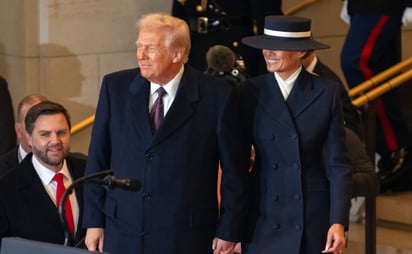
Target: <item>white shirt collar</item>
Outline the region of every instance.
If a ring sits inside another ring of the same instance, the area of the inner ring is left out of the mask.
[[[164,114],[167,114],[166,113],[170,107],[176,95],[184,70],[184,66],[183,64],[181,68],[179,71],[173,79],[166,84],[162,86],[165,90],[168,93],[163,97],[164,105]],[[161,85],[151,82],[150,89],[150,93],[149,112],[150,112],[154,102],[157,98],[157,90],[160,86]]]
[[[49,185],[52,181],[53,178],[56,173],[63,173],[66,179],[71,179],[70,176],[66,162],[66,160],[64,160],[62,169],[59,172],[55,172],[55,171],[48,168],[41,164],[37,159],[35,155],[33,155],[32,158],[33,167],[39,176],[42,182],[45,186]]]
[[[19,164],[27,155],[27,153],[23,148],[21,144],[19,144],[18,147],[18,158]]]
[[[274,75],[280,89],[285,100],[287,99],[292,89],[297,78],[302,70],[302,66],[300,66],[288,79],[284,80],[283,80],[277,72],[274,73]]]
[[[318,59],[316,55],[311,62],[306,68],[306,69],[309,73],[313,73],[314,71],[314,69],[318,61]]]

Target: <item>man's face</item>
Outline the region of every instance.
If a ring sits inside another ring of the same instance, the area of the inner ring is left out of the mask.
[[[137,49],[137,61],[141,71],[141,75],[153,83],[164,84],[171,80],[176,73],[176,68],[180,68],[180,65],[175,64],[181,60],[177,58],[174,52],[166,47],[165,43],[167,31],[160,29],[142,29],[139,33],[136,43]]]
[[[63,114],[59,113],[60,114],[48,115],[40,115],[34,124],[34,129],[31,135],[26,133],[28,142],[32,147],[33,154],[39,161],[42,165],[57,172],[61,169],[63,162],[70,150],[70,132],[68,124]]]
[[[28,142],[26,135],[24,120],[25,116],[26,116],[29,109],[36,104],[40,102],[40,101],[33,104],[26,104],[22,106],[20,114],[21,115],[21,119],[17,119],[19,120],[15,123],[15,128],[17,136],[19,140],[19,142],[22,147],[27,153],[31,152],[31,148]]]
[[[266,62],[267,72],[276,72],[285,80],[296,71],[301,64],[301,59],[304,55],[306,51],[291,51],[271,50],[267,50],[263,49],[262,52]]]

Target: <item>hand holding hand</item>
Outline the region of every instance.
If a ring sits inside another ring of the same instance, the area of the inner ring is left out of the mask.
[[[226,241],[218,238],[214,238],[212,245],[213,253],[216,254],[233,254],[234,252],[235,243],[233,242]]]

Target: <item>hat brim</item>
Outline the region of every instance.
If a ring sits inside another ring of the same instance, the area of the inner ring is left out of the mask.
[[[310,38],[298,39],[274,38],[266,35],[260,35],[254,36],[244,37],[241,41],[246,45],[256,48],[260,49],[277,50],[291,51],[308,50],[314,50],[325,49],[330,48],[330,46],[316,41]]]

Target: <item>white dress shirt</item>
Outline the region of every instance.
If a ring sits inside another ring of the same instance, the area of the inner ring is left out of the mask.
[[[166,84],[162,86],[165,89],[166,93],[163,97],[164,113],[164,117],[172,105],[172,104],[176,95],[177,90],[184,71],[184,65],[172,80]],[[161,85],[151,82],[150,91],[151,95],[149,101],[149,112],[151,112],[153,105],[157,98],[158,97],[157,90],[160,86]]]
[[[72,184],[72,179],[67,166],[66,159],[64,161],[62,169],[58,172],[56,172],[46,167],[40,163],[34,155],[32,157],[32,161],[34,168],[41,180],[46,191],[57,207],[56,200],[56,195],[57,183],[52,179],[56,173],[61,173],[64,175],[64,183],[66,188]],[[77,201],[74,189],[72,193],[69,197],[72,209],[74,220],[75,230],[77,230],[77,224],[79,216],[79,210]]]

